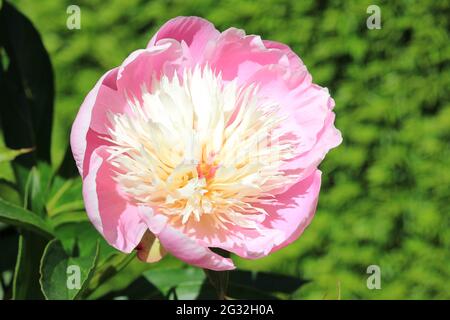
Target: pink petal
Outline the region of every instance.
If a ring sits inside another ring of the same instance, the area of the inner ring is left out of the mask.
[[[238,226],[230,227],[225,241],[221,241],[217,238],[211,238],[206,242],[210,242],[209,246],[223,249],[236,254],[244,258],[251,259],[257,259],[268,255],[274,246],[280,243],[284,240],[284,235],[282,231],[274,228],[269,228],[261,224],[258,229],[246,229]]]
[[[294,71],[282,66],[265,66],[248,78],[248,84],[256,84],[260,87],[259,95],[265,99],[278,103],[281,107],[280,114],[287,118],[279,130],[289,136],[295,135],[301,139],[296,151],[298,156],[285,163],[282,168],[286,173],[299,175],[298,181],[307,177],[315,170],[328,151],[341,143],[342,139],[340,132],[334,126],[334,114],[332,110],[334,106],[334,102],[330,96],[328,90],[312,83],[310,73],[304,67]],[[274,192],[281,193],[287,190],[291,185]]]
[[[87,174],[85,166],[88,166],[89,162],[90,152],[86,158],[87,142],[88,144],[87,137],[93,115],[93,110],[99,96],[104,98],[108,96],[108,93],[114,89],[115,81],[118,69],[112,69],[102,76],[95,86],[86,97],[80,108],[72,127],[70,138],[70,143],[75,161],[81,176]],[[104,90],[106,93],[102,94]],[[87,162],[87,164],[83,163]]]
[[[136,100],[142,102],[141,96],[143,88],[151,91],[151,84],[153,79],[159,79],[163,74],[171,76],[182,62],[183,50],[180,44],[172,40],[165,40],[160,42],[157,46],[153,46],[146,49],[135,50],[123,63],[120,67],[117,79],[117,83],[118,91],[122,92],[125,98],[133,102]]]
[[[189,264],[208,269],[219,271],[236,269],[231,259],[223,257],[214,253],[208,248],[200,245],[198,242],[172,227],[171,228],[168,224],[157,236],[165,250],[181,260],[182,260]]]
[[[90,159],[93,151],[100,147],[101,146],[107,146],[112,144],[106,140],[104,139],[108,136],[102,135],[101,135],[95,131],[90,128],[89,128],[86,134],[86,147],[84,155],[84,157],[82,165],[83,166],[81,176],[82,174],[82,179],[83,178],[88,174],[90,165]]]
[[[157,33],[153,36],[148,45],[147,48],[154,46],[162,39],[173,39],[179,42],[185,42],[189,48],[192,57],[196,58],[201,57],[207,45],[218,37],[220,33],[215,28],[213,24],[203,18],[195,17],[185,17],[181,16],[170,20],[163,25]]]
[[[142,220],[137,207],[131,204],[121,195],[117,184],[113,178],[115,168],[106,160],[109,156],[106,146],[102,146],[93,151],[90,161],[90,169],[83,181],[83,195],[87,213],[91,221],[96,228],[103,236],[108,243],[121,251],[128,253],[132,251],[140,242],[144,233],[148,228],[146,223]]]
[[[231,259],[221,257],[221,256],[213,252],[205,245],[193,238],[188,236],[181,231],[175,228],[169,224],[167,216],[157,213],[152,209],[148,207],[140,207],[139,211],[142,218],[147,224],[149,229],[159,240],[164,249],[165,250],[181,260],[196,266],[213,270],[230,270],[235,268],[235,267]]]
[[[98,82],[85,99],[73,124],[71,134],[71,145],[73,154],[78,168],[81,175],[85,176],[88,171],[91,152],[100,146],[109,144],[102,137],[108,134],[107,129],[109,125],[108,113],[122,113],[127,111],[128,105],[127,99],[137,97],[141,98],[142,86],[145,85],[150,88],[152,76],[155,75],[160,76],[162,72],[166,73],[173,62],[180,57],[181,51],[180,46],[172,43],[167,43],[152,49],[135,51],[127,58],[120,68],[115,68],[104,75]]]
[[[271,252],[278,250],[296,240],[303,232],[310,223],[315,213],[319,196],[321,181],[321,170],[316,170],[313,174],[293,186],[286,192],[275,197],[277,203],[273,205],[263,205],[262,207],[269,213],[269,217],[263,223],[267,228],[280,230],[284,232],[284,237],[283,241],[272,248]]]
[[[331,111],[328,115],[322,128],[317,134],[316,143],[312,146],[310,150],[304,153],[290,161],[285,163],[285,165],[281,168],[287,172],[300,174],[300,179],[310,175],[317,167],[325,157],[329,150],[339,145],[342,141],[342,137],[340,131],[335,128],[334,124],[335,114]]]
[[[274,41],[267,40],[263,40],[263,43],[266,48],[269,49],[279,50],[286,54],[288,58],[290,67],[296,69],[298,69],[304,66],[304,64],[302,60],[294,53],[290,47],[284,44]]]
[[[111,124],[108,117],[109,114],[116,114],[123,113],[128,109],[128,104],[123,95],[119,93],[119,92],[104,85],[99,90],[95,104],[93,108],[92,113],[90,128],[100,134],[107,135],[108,133],[108,129]]]
[[[221,72],[223,80],[232,80],[237,77],[240,84],[245,83],[246,80],[263,66],[268,65],[277,64],[282,61],[285,54],[280,50],[270,50],[265,47],[260,37],[252,35],[246,36],[243,30],[231,28],[222,33],[218,39],[215,47],[211,52],[207,52],[205,58],[208,64],[217,72]]]

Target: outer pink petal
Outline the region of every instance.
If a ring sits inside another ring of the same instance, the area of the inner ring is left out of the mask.
[[[110,71],[101,78],[85,99],[80,109],[72,128],[71,137],[71,145],[73,154],[78,168],[81,175],[85,177],[88,172],[91,154],[93,150],[102,145],[109,144],[101,137],[108,135],[107,129],[109,124],[108,113],[122,113],[127,111],[128,107],[127,98],[141,97],[141,90],[145,84],[149,90],[151,83],[152,75],[159,77],[163,72],[166,73],[175,60],[180,59],[181,51],[179,44],[169,43],[160,46],[145,50],[140,50],[136,51],[129,56],[121,66]]]
[[[263,67],[248,79],[248,84],[252,83],[260,86],[259,95],[263,98],[277,103],[281,106],[280,115],[287,117],[280,129],[286,136],[295,136],[301,139],[296,151],[298,156],[285,163],[282,168],[286,173],[299,175],[297,182],[309,176],[323,159],[328,151],[341,143],[342,139],[340,132],[334,126],[334,114],[332,110],[334,106],[334,101],[330,96],[328,90],[312,83],[310,73],[303,67],[292,72],[289,68],[278,65]],[[281,193],[287,190],[290,185],[275,192]]]
[[[95,104],[92,111],[92,116],[90,126],[91,129],[100,134],[107,135],[109,126],[111,125],[108,116],[110,114],[116,114],[125,112],[128,108],[128,104],[126,100],[123,95],[116,90],[109,87],[103,85],[99,91],[97,97]]]
[[[218,37],[220,33],[215,28],[213,24],[203,18],[195,17],[185,17],[181,16],[170,20],[163,25],[150,41],[147,47],[151,47],[157,44],[159,40],[166,39],[174,39],[181,43],[186,43],[190,50],[191,55],[194,59],[202,56],[207,45]]]
[[[163,74],[171,76],[181,63],[183,56],[183,50],[180,44],[172,40],[165,40],[160,42],[157,46],[153,46],[146,49],[137,50],[130,54],[120,67],[118,72],[117,83],[118,90],[128,99],[141,101],[142,91],[144,87],[151,92],[152,79],[159,79]]]
[[[221,237],[211,237],[203,238],[204,245],[207,246],[220,248],[236,254],[244,258],[253,259],[260,258],[269,254],[274,246],[281,243],[285,239],[282,231],[274,228],[270,228],[263,225],[260,225],[258,229],[247,229],[236,226],[229,226],[230,229],[224,237],[225,239],[221,240]]]
[[[304,64],[302,60],[294,53],[290,47],[284,44],[275,41],[267,40],[263,40],[263,43],[266,48],[269,49],[279,50],[283,52],[288,58],[290,67],[297,69],[298,69],[304,66]]]
[[[340,131],[335,128],[334,124],[335,114],[332,112],[328,114],[323,127],[317,134],[317,140],[310,150],[293,159],[285,164],[282,169],[290,173],[300,174],[300,179],[304,178],[312,173],[322,161],[329,150],[339,145],[342,141],[342,137]]]
[[[265,205],[261,206],[269,213],[269,216],[263,224],[268,228],[280,230],[284,232],[284,240],[272,248],[271,252],[275,251],[287,245],[297,239],[303,232],[310,223],[316,211],[320,189],[321,181],[321,171],[317,170],[305,179],[297,183],[284,193],[276,196],[277,203],[273,205]]]
[[[95,86],[86,97],[80,108],[72,127],[70,138],[71,147],[76,164],[81,175],[83,176],[88,173],[86,172],[89,162],[90,153],[86,155],[88,140],[88,132],[90,128],[93,115],[93,110],[98,100],[107,100],[110,92],[114,90],[115,80],[117,73],[117,68],[109,71],[104,75],[100,79]],[[90,137],[93,142],[97,141],[97,146],[102,142],[95,139],[95,134]]]
[[[168,225],[157,235],[165,250],[166,250],[176,257],[188,263],[199,267],[219,271],[236,269],[231,259],[222,257],[219,255],[214,253],[208,248],[200,245],[198,242],[172,227]]]
[[[130,204],[120,193],[117,184],[113,178],[115,170],[106,159],[110,156],[106,147],[102,146],[93,151],[90,161],[90,169],[83,181],[83,194],[86,210],[91,221],[96,228],[103,236],[109,244],[121,251],[128,253],[132,251],[139,243],[144,233],[148,228],[147,224],[142,220],[137,207]]]
[[[203,245],[194,238],[186,235],[182,232],[176,229],[166,222],[168,221],[166,216],[159,214],[155,214],[151,208],[145,207],[140,207],[140,214],[143,220],[145,220],[151,232],[156,235],[165,250],[186,263],[200,267],[217,271],[234,269],[235,267],[231,259],[223,257],[211,251],[207,246]]]
[[[250,35],[246,36],[244,31],[239,29],[231,28],[222,33],[218,39],[214,48],[205,53],[205,61],[217,72],[221,72],[223,80],[231,80],[238,78],[239,84],[243,84],[246,80],[263,66],[284,63],[288,66],[288,59],[285,53],[280,50],[271,50],[266,48],[259,36]]]

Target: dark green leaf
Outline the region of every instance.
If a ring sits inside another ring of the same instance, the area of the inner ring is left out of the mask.
[[[40,162],[37,167],[33,167],[29,173],[27,181],[25,188],[24,203],[24,207],[28,208],[34,213],[42,217],[46,216],[45,205],[48,195],[48,191],[52,176],[52,171],[50,166],[46,163]]]
[[[178,268],[174,269],[159,269],[149,270],[142,275],[163,294],[166,298],[173,299],[193,299],[197,298],[201,291],[204,282],[206,278],[205,274],[202,269],[196,268]]]
[[[19,238],[19,246],[13,281],[13,299],[17,300],[38,299],[42,299],[44,298],[40,289],[39,282],[39,262],[41,258],[47,242],[47,240],[39,236],[28,231],[23,231]]]
[[[0,12],[0,46],[3,47],[8,59],[8,65],[2,66],[5,70],[0,80],[0,86],[2,101],[0,116],[6,144],[9,148],[15,149],[28,148],[34,148],[34,152],[18,157],[16,162],[22,166],[29,168],[39,160],[50,163],[50,144],[52,123],[54,90],[52,67],[47,53],[43,45],[39,34],[29,20],[8,2],[4,2]]]
[[[93,279],[92,286],[93,291],[88,299],[113,299],[119,296],[138,299],[163,298],[165,297],[157,288],[141,275],[148,270],[161,269],[167,269],[171,270],[175,268],[179,268],[184,264],[179,260],[169,255],[156,264],[151,264],[143,262],[136,258],[135,254],[127,256],[123,254],[119,254],[113,258],[113,261],[107,263],[101,273],[101,270],[95,274],[100,276],[97,283],[101,284],[97,286]],[[146,295],[139,295],[144,292]]]
[[[67,179],[80,176],[74,160],[73,158],[72,151],[69,144],[66,149],[62,162],[59,167],[57,171],[58,176],[62,177]]]
[[[101,264],[112,255],[119,252],[107,243],[96,229],[95,229],[90,221],[84,221],[80,222],[71,222],[58,225],[55,229],[55,235],[61,242],[67,253],[71,254],[74,247],[82,256],[86,253],[91,252],[98,241],[100,249],[98,262]]]
[[[20,205],[22,204],[22,200],[19,194],[16,186],[11,182],[7,180],[0,178],[0,197],[4,199],[4,200],[8,202],[16,205]]]
[[[3,291],[3,299],[12,299],[12,286],[13,274],[17,257],[18,247],[18,241],[19,235],[16,229],[14,228],[0,224],[0,252],[2,252],[0,262],[0,286],[0,290]],[[2,298],[0,293],[0,295],[0,301]]]
[[[8,227],[0,230],[0,250],[2,253],[0,261],[0,274],[5,271],[14,269],[15,264],[17,256],[18,246],[18,240],[19,236],[17,232],[14,228]]]
[[[90,294],[96,287],[114,275],[126,266],[128,260],[133,258],[135,255],[124,255],[108,244],[88,220],[74,222],[72,221],[66,223],[62,223],[55,226],[55,232],[56,236],[60,241],[67,254],[79,254],[82,256],[91,251],[96,243],[99,243],[98,266],[96,273],[91,282],[92,284],[86,294]],[[55,216],[58,217],[68,215],[65,213]],[[83,216],[87,216],[84,212]]]
[[[292,277],[270,273],[236,270],[228,272],[229,276],[229,282],[228,289],[225,296],[232,299],[276,299],[291,294],[297,290],[305,283],[302,280]],[[217,299],[216,292],[201,269],[188,267],[190,268],[158,269],[152,269],[143,273],[143,277],[149,281],[163,296],[169,299]],[[141,279],[132,285],[136,288],[142,288]],[[152,295],[158,295],[155,291]],[[127,292],[122,293],[126,296]],[[121,295],[121,293],[116,294]]]
[[[0,162],[6,162],[14,160],[17,157],[23,154],[29,153],[30,152],[34,150],[31,148],[14,149],[10,149],[5,147],[0,147]]]
[[[72,256],[68,255],[61,242],[55,239],[48,244],[45,250],[41,263],[41,275],[40,282],[42,290],[46,298],[51,300],[58,299],[71,300],[80,298],[87,287],[90,280],[95,270],[98,258],[99,248],[98,242],[90,253],[78,256]],[[79,276],[79,281],[75,279]]]
[[[27,230],[37,233],[45,237],[49,238],[53,238],[53,231],[47,222],[32,212],[7,202],[0,198],[0,221],[14,226],[20,227]]]
[[[126,277],[135,277],[132,279],[139,277],[142,270],[137,271],[135,270],[132,272],[124,271],[121,275],[121,273],[125,268],[129,267],[130,263],[135,262],[136,260],[136,253],[126,254],[119,253],[115,253],[104,259],[99,267],[91,282],[91,284],[87,291],[87,295],[90,296],[94,293],[96,297],[104,295],[103,294],[99,294],[95,291],[100,288],[100,292],[104,292],[104,288],[101,287],[105,283],[116,277],[121,277],[122,275]]]
[[[283,296],[287,296],[293,293],[306,283],[306,281],[301,279],[289,276],[266,272],[255,272],[240,270],[229,271],[230,276],[229,280],[230,284],[227,294],[230,297],[236,299],[272,299],[277,298],[280,294]]]

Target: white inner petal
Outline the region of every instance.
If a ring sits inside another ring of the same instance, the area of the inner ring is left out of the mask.
[[[109,160],[117,169],[116,179],[123,191],[138,204],[148,205],[171,218],[184,224],[191,219],[200,222],[203,215],[209,215],[216,225],[225,227],[229,223],[247,228],[255,228],[255,221],[260,221],[265,212],[254,204],[270,201],[271,192],[293,181],[294,177],[279,170],[284,161],[292,158],[298,140],[284,134],[279,125],[284,119],[278,115],[278,105],[258,99],[258,90],[253,86],[239,87],[235,81],[225,82],[208,67],[197,67],[192,70],[186,70],[181,79],[176,75],[170,79],[166,76],[153,81],[151,93],[144,87],[142,93],[142,103],[129,101],[130,111],[123,114],[110,114],[109,141],[113,144],[110,148],[111,156]]]

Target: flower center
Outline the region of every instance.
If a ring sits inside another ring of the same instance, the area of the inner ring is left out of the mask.
[[[124,193],[137,204],[146,205],[184,225],[190,221],[199,222],[207,216],[214,224],[224,227],[230,224],[251,228],[265,212],[254,204],[271,200],[272,192],[295,178],[279,170],[283,162],[295,156],[294,152],[298,139],[282,132],[280,125],[284,118],[278,115],[278,106],[258,97],[258,90],[254,86],[238,87],[237,81],[225,82],[207,66],[185,70],[182,77],[175,75],[171,78],[165,76],[153,81],[151,91],[143,87],[141,99],[137,101],[128,101],[129,110],[122,114],[110,114],[109,140],[112,144],[109,161],[117,170],[116,179]]]

